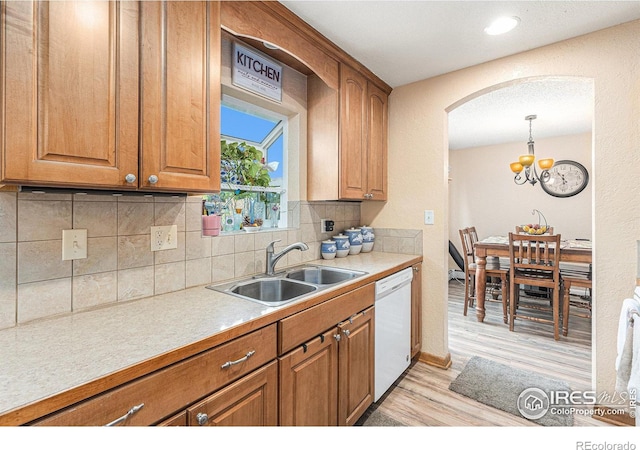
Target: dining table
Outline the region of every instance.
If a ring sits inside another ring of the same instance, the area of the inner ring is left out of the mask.
[[[493,256],[496,257],[509,258],[509,236],[490,236],[474,243],[476,262],[476,284],[477,288],[476,299],[476,314],[478,322],[483,322],[485,317],[486,275],[486,265],[487,257]],[[560,263],[592,264],[592,244],[591,240],[573,239],[561,240],[560,249]]]

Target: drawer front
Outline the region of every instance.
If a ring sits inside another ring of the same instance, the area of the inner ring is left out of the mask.
[[[375,300],[375,285],[371,283],[348,293],[339,296],[284,319],[278,323],[279,343],[279,356],[285,353],[293,348],[318,335],[349,317],[373,305]]]
[[[68,426],[87,425],[96,426],[108,424],[120,418],[125,418],[114,424],[135,426],[150,425],[156,423],[194,402],[276,358],[276,325],[273,324],[175,364],[88,400],[82,402],[34,423],[34,425],[51,426],[55,425]],[[127,416],[127,412],[140,405],[144,405],[137,410]]]

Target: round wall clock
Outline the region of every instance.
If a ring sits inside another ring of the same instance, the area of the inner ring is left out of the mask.
[[[589,175],[587,169],[581,164],[577,162],[569,160],[562,160],[556,162],[551,169],[548,170],[549,174],[549,178],[541,179],[541,185],[544,191],[550,195],[557,197],[571,197],[583,191],[587,185],[589,180]]]

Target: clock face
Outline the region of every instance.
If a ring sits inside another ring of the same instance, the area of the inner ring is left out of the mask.
[[[555,163],[552,168],[548,170],[550,178],[541,180],[541,185],[544,191],[553,196],[558,197],[569,197],[577,194],[584,190],[588,183],[589,177],[587,169],[582,165],[574,161],[567,160],[563,160]]]

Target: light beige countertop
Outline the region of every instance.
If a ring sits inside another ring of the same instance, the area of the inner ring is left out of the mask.
[[[319,264],[364,271],[368,274],[278,307],[270,307],[208,289],[202,286],[35,322],[0,331],[0,425],[30,420],[30,416],[21,410],[43,400],[52,398],[75,388],[87,385],[86,393],[94,394],[115,386],[123,380],[141,376],[271,323],[359,286],[375,281],[393,272],[422,260],[422,256],[372,252],[338,259],[312,261],[306,264]]]

